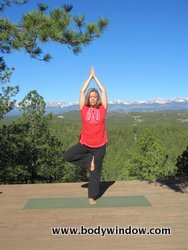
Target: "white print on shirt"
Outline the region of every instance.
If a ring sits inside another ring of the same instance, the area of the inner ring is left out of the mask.
[[[99,109],[93,108],[90,107],[87,112],[86,117],[86,122],[91,123],[99,123],[100,121],[100,113]]]

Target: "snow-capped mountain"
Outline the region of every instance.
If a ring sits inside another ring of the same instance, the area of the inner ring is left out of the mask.
[[[109,101],[108,110],[109,112],[113,111],[114,112],[124,113],[133,112],[149,112],[166,111],[170,111],[187,110],[188,112],[188,98],[178,97],[170,99],[160,98],[149,100],[141,100],[125,101],[117,100]],[[78,101],[76,102],[72,102],[70,103],[62,101],[47,101],[46,104],[46,111],[47,113],[60,114],[70,111],[77,110],[79,110],[79,105]],[[20,113],[18,107],[14,107],[16,108],[7,114],[9,115],[17,115]]]
[[[148,100],[128,101],[114,100],[109,102],[109,104],[123,104],[127,105],[136,104],[151,104],[155,103],[162,104],[174,102],[179,102],[181,103],[188,102],[188,98],[181,98],[177,97],[177,98],[168,99],[163,98],[159,98],[150,100]]]
[[[182,98],[179,97],[170,99],[164,98],[160,98],[149,100],[127,101],[129,102],[117,101],[113,101],[109,102],[109,107],[110,111],[123,112],[147,112],[166,111],[171,111],[184,110],[188,110],[188,98]]]
[[[126,113],[124,112],[151,112],[167,110],[188,110],[188,98],[184,98],[176,97],[178,98],[169,99],[159,98],[151,100],[141,100],[125,101],[117,100],[109,101],[108,109],[109,113],[110,111]],[[79,107],[78,102],[71,103],[59,102],[46,102],[46,108],[47,112],[51,112],[57,114],[74,110],[79,110]]]

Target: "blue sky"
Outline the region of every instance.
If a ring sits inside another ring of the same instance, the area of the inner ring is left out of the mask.
[[[188,0],[102,0],[88,1],[84,0],[62,1],[58,0],[52,1],[39,1],[48,4],[51,8],[61,6],[65,3],[73,4],[72,14],[85,14],[87,22],[95,22],[99,16],[110,18],[110,24],[108,28],[100,38],[96,40],[82,51],[77,57],[67,47],[51,43],[43,47],[44,52],[48,52],[53,56],[53,60],[49,63],[42,62],[31,58],[26,54],[22,52],[17,52],[4,56],[8,65],[16,68],[11,80],[12,85],[19,84],[20,88],[20,92],[17,96],[18,101],[22,100],[25,95],[31,90],[36,89],[40,95],[42,95],[46,101],[62,101],[71,102],[79,100],[79,91],[84,82],[88,77],[91,65],[95,67],[96,74],[106,88],[109,100],[114,100],[119,99],[124,101],[133,100],[141,100],[159,98],[188,97]],[[18,7],[16,6],[6,9],[2,16],[8,16],[14,20],[19,20],[24,12],[34,9],[38,2],[34,0],[30,0],[28,4]],[[92,80],[91,86],[96,86]]]

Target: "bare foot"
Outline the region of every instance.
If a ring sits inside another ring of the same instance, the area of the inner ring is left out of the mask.
[[[94,199],[90,198],[89,197],[89,201],[88,199],[90,205],[95,205],[96,203],[96,201]]]
[[[94,160],[94,156],[93,156],[90,167],[90,170],[93,171],[95,170]]]

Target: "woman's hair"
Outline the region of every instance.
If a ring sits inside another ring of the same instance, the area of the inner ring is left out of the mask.
[[[99,93],[97,89],[95,88],[92,88],[88,89],[88,90],[85,97],[85,105],[90,106],[89,98],[91,93],[92,92],[96,92],[98,96],[98,98],[96,106],[98,108],[101,104],[101,98]]]

